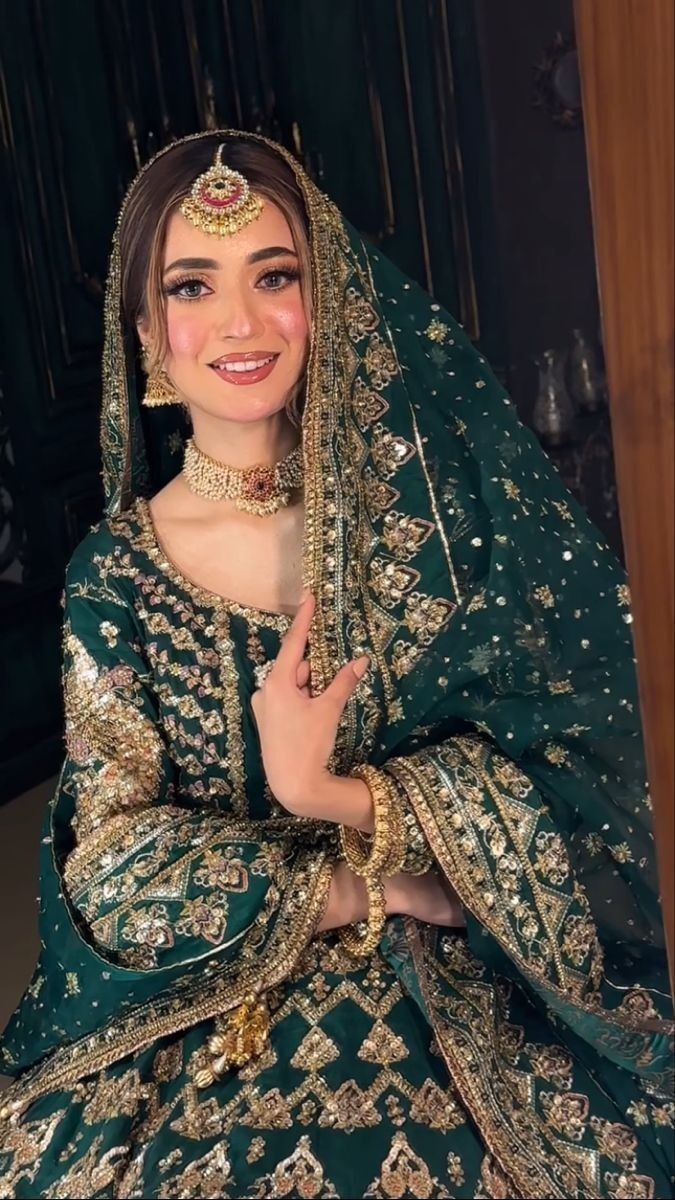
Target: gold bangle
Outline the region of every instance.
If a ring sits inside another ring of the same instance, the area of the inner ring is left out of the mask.
[[[358,830],[348,826],[340,825],[340,838],[343,855],[350,869],[365,881],[368,898],[368,917],[366,935],[359,935],[354,928],[342,929],[341,941],[349,953],[360,957],[372,954],[379,944],[386,917],[384,876],[398,873],[406,851],[405,830],[393,783],[383,773],[368,765],[353,768],[352,775],[363,780],[369,788],[373,801],[374,828],[370,845],[365,847]]]
[[[366,882],[368,897],[368,913],[367,928],[364,934],[357,932],[358,926],[346,926],[341,931],[341,942],[345,949],[351,954],[358,957],[370,956],[378,947],[386,917],[384,884],[381,879],[370,878]]]
[[[339,830],[342,853],[350,869],[364,879],[373,874],[385,874],[389,876],[400,871],[406,853],[406,840],[403,815],[393,783],[384,773],[366,764],[352,768],[352,776],[363,780],[368,787],[373,801],[373,817],[374,829],[369,843],[363,843],[366,836],[353,827],[341,825]]]

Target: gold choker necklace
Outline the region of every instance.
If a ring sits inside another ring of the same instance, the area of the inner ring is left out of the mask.
[[[238,510],[260,516],[272,514],[289,503],[291,490],[303,487],[303,462],[301,446],[295,447],[284,459],[272,466],[259,465],[247,468],[234,468],[215,460],[197,447],[191,437],[186,443],[183,470],[188,487],[197,495],[210,500],[231,499]]]

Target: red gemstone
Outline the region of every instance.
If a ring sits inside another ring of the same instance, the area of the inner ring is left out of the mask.
[[[207,183],[202,188],[200,197],[203,203],[211,207],[218,208],[228,208],[240,202],[243,196],[243,188],[239,185],[235,185],[232,191],[225,197],[221,198],[213,194],[211,185]]]

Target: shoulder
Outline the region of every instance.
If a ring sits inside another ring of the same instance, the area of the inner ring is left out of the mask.
[[[143,532],[143,513],[142,502],[136,499],[125,511],[117,515],[106,517],[92,527],[75,549],[66,568],[65,584],[66,592],[79,585],[99,580],[110,585],[135,573],[134,562],[141,547]]]

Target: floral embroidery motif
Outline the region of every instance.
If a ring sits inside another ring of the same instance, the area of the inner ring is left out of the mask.
[[[353,288],[347,288],[344,309],[344,319],[349,335],[353,342],[357,343],[376,329],[379,323],[379,317],[372,306],[363,295],[359,293]]]
[[[418,518],[411,517],[406,514],[394,511],[386,513],[383,523],[381,538],[387,548],[393,556],[402,561],[407,561],[419,552],[420,548],[433,532],[434,528],[431,522]]]
[[[385,429],[380,422],[373,427],[371,449],[371,454],[378,472],[384,479],[389,479],[415,455],[415,447],[403,438]]]
[[[406,599],[404,623],[411,633],[415,634],[422,645],[428,645],[447,623],[455,611],[457,607],[443,598],[426,596],[420,593],[414,593]]]
[[[419,582],[420,574],[411,568],[394,561],[387,561],[381,558],[376,558],[371,561],[369,581],[372,589],[386,608],[391,608],[400,603],[406,593]]]
[[[376,334],[372,334],[364,356],[364,366],[369,378],[371,386],[380,391],[389,384],[396,374],[397,370],[397,365],[392,349]]]
[[[387,412],[389,407],[385,399],[376,392],[372,391],[362,379],[356,379],[354,386],[352,403],[356,421],[360,429],[364,432]]]
[[[434,318],[425,330],[425,334],[430,340],[438,343],[442,343],[446,340],[449,330],[448,326],[439,320]]]

